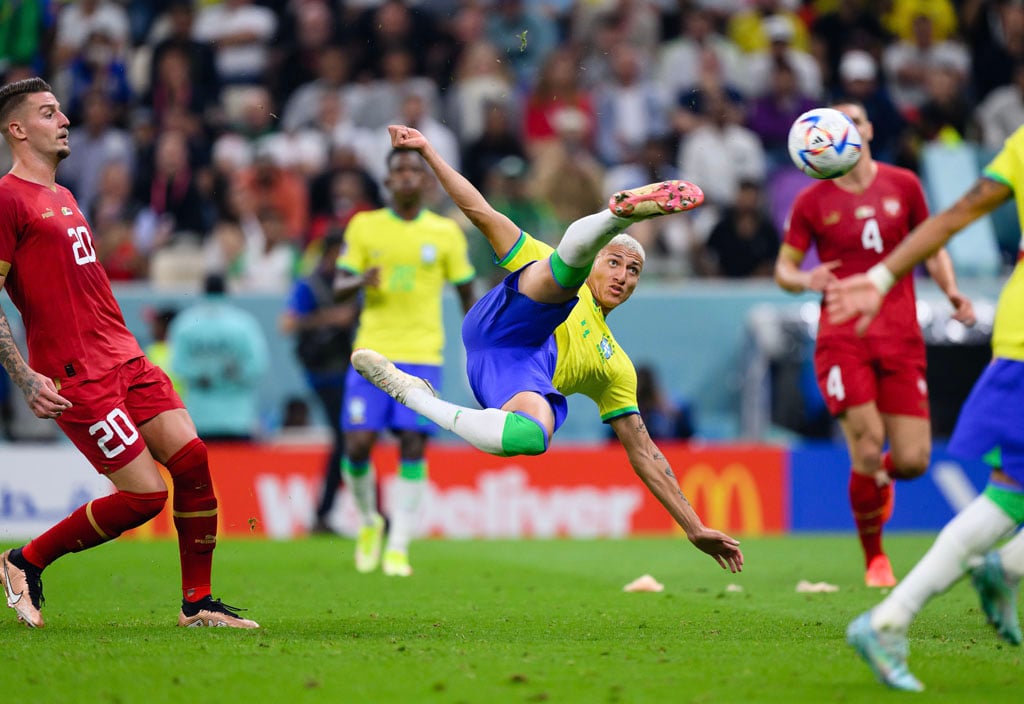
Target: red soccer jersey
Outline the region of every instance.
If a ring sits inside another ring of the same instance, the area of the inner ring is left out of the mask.
[[[842,261],[833,272],[840,278],[864,272],[884,259],[908,234],[915,226],[928,217],[927,207],[921,185],[915,174],[906,169],[879,163],[876,178],[863,194],[855,194],[841,189],[833,181],[822,181],[806,188],[797,196],[787,222],[784,243],[804,253],[814,243],[822,262]],[[893,338],[922,337],[916,314],[916,300],[912,277],[901,278],[886,296],[877,319],[869,327],[866,335]],[[854,335],[854,320],[838,327],[830,323],[823,311],[820,319],[818,335]]]
[[[5,287],[22,316],[27,334],[30,365],[35,371],[68,384],[92,378],[126,361],[143,355],[136,339],[127,328],[103,267],[97,260],[88,224],[71,192],[59,185],[52,189],[8,174],[0,178],[0,274],[7,274]]]

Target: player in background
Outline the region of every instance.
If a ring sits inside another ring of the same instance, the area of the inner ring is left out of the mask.
[[[237,610],[211,597],[211,569],[217,529],[217,506],[204,444],[166,374],[148,360],[125,324],[102,265],[97,261],[90,228],[71,192],[55,183],[56,166],[70,154],[69,122],[47,83],[37,77],[0,87],[0,125],[13,157],[12,169],[0,179],[0,287],[5,286],[23,318],[28,340],[29,364],[14,343],[9,322],[0,309],[0,361],[37,417],[55,420],[67,437],[116,488],[114,493],[88,502],[29,543],[0,555],[0,578],[8,604],[28,627],[43,627],[42,571],[63,555],[92,548],[150,520],[163,508],[169,493],[155,462],[167,467],[174,485],[173,518],[178,535],[183,596],[178,625],[258,628],[257,622],[239,617]]]
[[[464,313],[474,304],[473,281],[476,274],[468,258],[466,238],[456,222],[425,209],[423,200],[431,179],[422,158],[413,151],[392,151],[387,158],[388,171],[385,183],[391,194],[391,206],[357,214],[346,227],[344,248],[338,260],[334,286],[337,300],[347,300],[362,290],[363,298],[354,345],[381,349],[409,372],[440,386],[443,356],[442,296],[446,282],[455,285]],[[341,419],[345,437],[344,471],[362,522],[355,547],[355,565],[359,572],[372,572],[380,564],[385,575],[410,576],[412,571],[407,554],[426,485],[428,467],[424,456],[427,439],[437,428],[364,380],[354,369],[348,369]],[[380,431],[390,430],[397,435],[400,455],[398,473],[391,495],[387,543],[381,563],[384,520],[377,511],[376,474],[370,456]]]
[[[492,208],[476,188],[444,161],[419,131],[405,126],[389,126],[393,147],[420,152],[456,205],[488,239],[500,265],[512,273],[479,300],[465,318],[462,331],[470,384],[482,410],[459,406],[438,398],[428,382],[399,370],[376,350],[358,349],[352,354],[353,368],[401,402],[488,453],[500,456],[543,454],[567,413],[566,394],[583,393],[595,401],[603,420],[612,426],[637,474],[685,532],[691,543],[733,572],[741,570],[744,558],[737,541],[721,532],[705,527],[683,494],[668,462],[650,437],[637,410],[635,368],[606,325],[606,315],[632,296],[646,257],[638,241],[620,232],[637,220],[695,208],[704,198],[699,188],[683,181],[671,181],[613,195],[609,208],[572,223],[555,250],[530,236],[505,216]]]
[[[924,688],[907,668],[907,632],[915,616],[931,598],[949,589],[969,568],[986,617],[1002,639],[1013,645],[1021,645],[1022,635],[1017,614],[1018,587],[1024,571],[1024,534],[1019,533],[995,552],[990,549],[1024,522],[1024,427],[1020,405],[1024,394],[1024,268],[1019,261],[999,297],[992,336],[993,360],[979,378],[962,408],[947,450],[953,455],[987,462],[992,469],[986,489],[944,527],[927,553],[882,603],[850,623],[846,637],[884,683],[897,689],[918,690]],[[1024,126],[1014,132],[971,189],[949,208],[925,221],[894,251],[867,272],[833,283],[826,291],[827,314],[838,325],[855,319],[858,331],[866,330],[881,310],[886,293],[917,264],[940,249],[953,235],[1013,197],[1024,223]]]
[[[814,361],[818,384],[831,415],[839,420],[851,459],[849,500],[865,559],[865,584],[870,587],[891,587],[897,582],[882,543],[882,531],[894,508],[894,480],[911,480],[925,473],[930,462],[931,440],[925,345],[917,319],[914,283],[908,277],[887,296],[881,317],[864,338],[855,334],[852,324],[835,325],[822,314],[817,332]],[[865,272],[895,248],[929,213],[918,177],[910,171],[873,160],[869,145],[874,130],[859,102],[833,105],[855,123],[863,139],[862,157],[847,175],[809,185],[794,201],[775,266],[775,281],[788,292],[823,291],[836,277]],[[941,249],[926,261],[927,269],[953,305],[955,318],[969,325],[974,323],[973,304],[958,290],[950,257]],[[806,271],[800,266],[811,245],[816,246],[821,263]]]

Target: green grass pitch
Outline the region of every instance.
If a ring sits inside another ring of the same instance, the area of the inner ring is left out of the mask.
[[[215,596],[242,607],[264,627],[258,631],[175,628],[178,605],[176,546],[170,542],[118,542],[61,560],[44,574],[47,628],[33,632],[16,622],[13,611],[0,609],[0,643],[5,699],[20,702],[158,703],[368,702],[437,703],[569,702],[573,703],[866,702],[908,700],[927,702],[1020,702],[1024,683],[1021,649],[1003,645],[984,622],[969,585],[962,582],[926,607],[912,629],[911,667],[929,688],[922,695],[892,692],[879,685],[843,641],[846,623],[881,597],[864,586],[856,537],[844,535],[744,540],[747,568],[732,576],[680,539],[565,541],[423,541],[413,544],[414,577],[406,579],[356,574],[351,565],[351,540],[320,538],[291,542],[222,540],[215,565]],[[904,574],[931,543],[932,536],[895,535],[887,541],[897,575]],[[647,572],[667,586],[663,593],[623,593],[622,585]],[[835,583],[839,593],[802,595],[794,590],[800,579]]]

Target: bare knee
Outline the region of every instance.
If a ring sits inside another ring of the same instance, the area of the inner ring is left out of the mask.
[[[348,459],[354,462],[359,463],[368,461],[375,441],[375,434],[364,432],[345,433],[345,451]]]
[[[922,476],[927,470],[930,463],[930,444],[924,444],[908,449],[904,449],[898,452],[894,450],[892,454],[893,468],[889,474],[899,479],[912,479]]]

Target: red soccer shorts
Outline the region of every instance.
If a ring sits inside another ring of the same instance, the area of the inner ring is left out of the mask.
[[[926,361],[924,344],[921,339],[862,338],[849,336],[829,336],[818,340],[815,352],[815,367],[818,385],[832,416],[840,416],[846,409],[874,401],[880,413],[929,418],[929,399],[926,378]]]
[[[138,357],[114,368],[97,378],[62,387],[59,392],[74,404],[57,419],[58,426],[101,474],[109,474],[123,467],[139,456],[146,447],[138,426],[163,412],[185,407],[164,371],[144,357]]]

